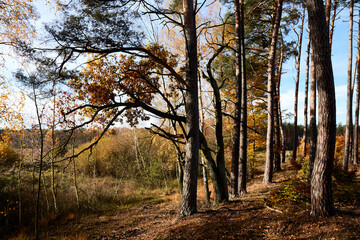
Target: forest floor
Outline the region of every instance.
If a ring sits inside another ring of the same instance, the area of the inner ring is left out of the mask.
[[[199,187],[198,213],[182,219],[178,219],[180,195],[176,193],[146,199],[139,204],[127,207],[121,207],[115,211],[104,214],[94,215],[78,218],[71,215],[61,220],[42,228],[42,239],[94,239],[98,240],[123,239],[360,239],[360,203],[341,204],[336,202],[336,215],[328,218],[315,218],[309,216],[310,208],[309,204],[294,204],[289,208],[280,210],[266,205],[266,198],[284,183],[296,177],[296,172],[289,163],[286,163],[281,171],[274,174],[274,183],[267,185],[262,184],[262,174],[258,174],[248,185],[248,194],[215,207],[204,205],[202,188]],[[360,180],[359,174],[356,181]]]

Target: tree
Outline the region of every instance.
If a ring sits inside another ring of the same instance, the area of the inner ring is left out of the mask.
[[[324,6],[322,0],[307,0],[311,43],[313,48],[314,62],[316,66],[316,75],[319,97],[319,133],[317,143],[317,149],[311,183],[311,216],[328,216],[334,214],[334,209],[332,191],[331,187],[333,166],[336,131],[336,118],[335,91],[331,59],[329,40],[329,31],[326,24]]]
[[[242,59],[241,49],[242,45],[241,38],[242,36],[241,31],[241,5],[240,0],[234,0],[235,12],[235,32],[236,46],[236,50],[235,57],[236,55],[235,70],[236,68],[235,85],[236,91],[235,95],[234,118],[232,146],[231,174],[230,177],[231,180],[230,185],[230,197],[232,198],[238,196],[239,194],[238,190],[239,186],[239,160],[240,148],[239,150],[240,142],[241,114],[241,102],[242,86],[241,82],[242,76],[242,69],[241,65]]]
[[[298,37],[298,53],[296,61],[296,78],[295,91],[294,110],[294,131],[293,148],[293,152],[292,157],[295,161],[296,159],[298,143],[297,124],[298,101],[298,93],[300,77],[300,72],[301,54],[303,37],[303,33],[305,16],[305,8],[304,6],[302,17],[300,28],[300,34]]]
[[[347,106],[346,123],[345,142],[345,146],[342,166],[344,171],[347,171],[348,169],[349,160],[351,159],[351,150],[352,128],[352,102],[353,98],[352,89],[352,64],[353,46],[352,42],[353,34],[353,15],[354,1],[350,0],[349,24],[349,39],[348,43],[349,43],[348,68],[347,95]]]
[[[244,17],[244,0],[240,0],[240,40],[241,48],[240,46],[241,62],[241,93],[241,115],[240,138],[240,155],[239,176],[238,191],[240,195],[246,194],[247,192],[247,146],[248,148],[247,139],[247,87],[246,64],[245,48]]]
[[[282,11],[282,6],[283,0],[278,0],[276,6],[274,13],[275,13],[274,23],[272,27],[272,33],[271,44],[269,52],[268,72],[267,99],[268,107],[267,105],[268,111],[268,122],[266,142],[266,156],[265,169],[263,181],[264,183],[268,184],[272,182],[273,166],[273,159],[274,155],[273,150],[274,121],[274,87],[275,65],[275,61],[277,41]]]
[[[317,133],[316,112],[316,75],[314,54],[314,50],[311,42],[311,38],[310,37],[311,51],[310,49],[311,59],[311,68],[310,72],[311,76],[310,83],[310,104],[309,129],[310,145],[309,154],[308,175],[308,180],[311,182],[314,163],[315,161],[317,145]],[[309,29],[309,33],[310,35],[310,31]]]
[[[307,154],[307,147],[308,139],[307,141],[308,135],[308,95],[309,77],[310,58],[310,49],[311,45],[310,42],[310,38],[309,36],[307,47],[306,67],[306,72],[305,89],[304,108],[304,127],[303,146],[303,156],[305,157]]]
[[[357,54],[357,60],[355,65],[356,73],[356,96],[355,100],[356,104],[355,109],[355,114],[354,112],[355,118],[354,130],[353,139],[353,161],[354,165],[358,164],[358,145],[359,125],[359,119],[360,91],[360,83],[359,85],[360,77],[360,52],[359,48],[360,44],[360,31],[358,34],[358,39],[357,43],[358,47]],[[360,13],[358,22],[359,30],[360,28]],[[360,7],[359,10],[360,12]]]

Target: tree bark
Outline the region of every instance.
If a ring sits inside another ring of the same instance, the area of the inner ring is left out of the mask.
[[[316,113],[316,75],[314,59],[314,52],[313,47],[311,42],[311,71],[310,92],[310,112],[309,127],[310,145],[309,154],[308,175],[308,179],[310,183],[311,181],[313,168],[316,154],[317,144],[317,134]],[[311,33],[310,30],[309,33]]]
[[[293,153],[292,157],[295,161],[297,156],[298,137],[297,130],[297,126],[298,100],[298,94],[299,88],[300,74],[301,56],[302,44],[303,34],[305,15],[305,9],[304,7],[300,28],[300,35],[298,40],[299,42],[299,46],[297,58],[296,63],[297,72],[296,75],[295,96],[294,105],[294,130],[293,149]]]
[[[231,169],[230,178],[230,198],[233,198],[239,195],[238,189],[239,187],[239,174],[240,140],[241,111],[241,80],[242,76],[241,67],[241,57],[242,59],[241,52],[241,25],[240,27],[241,17],[240,0],[234,0],[235,14],[235,28],[236,50],[236,67],[235,65],[236,73],[235,80],[236,86],[236,90],[234,112],[234,124],[233,128],[232,151]]]
[[[281,48],[280,55],[281,53],[280,60],[281,58],[278,72],[279,76],[278,87],[278,108],[279,126],[281,137],[281,162],[285,163],[286,157],[285,140],[285,136],[282,119],[281,104],[280,97],[281,99],[280,92],[280,87],[282,70],[284,55],[284,45],[283,38],[281,38]]]
[[[270,49],[269,53],[268,72],[268,76],[267,95],[268,93],[267,101],[268,107],[267,105],[268,113],[268,122],[266,142],[266,156],[265,169],[264,174],[263,183],[268,184],[272,182],[273,168],[273,159],[274,155],[273,150],[274,121],[274,86],[275,68],[276,48],[279,29],[280,25],[282,10],[282,6],[283,0],[278,0],[277,2],[275,18],[274,24],[272,28],[272,37]]]
[[[360,91],[360,84],[359,86],[360,78],[360,48],[359,50],[360,44],[360,31],[358,34],[358,41],[357,45],[358,45],[357,55],[357,59],[355,67],[357,69],[356,78],[357,85],[356,86],[356,97],[355,116],[354,134],[354,138],[353,159],[353,164],[356,165],[358,164],[358,147],[359,143],[358,142],[359,122],[359,111]],[[358,24],[360,30],[360,7],[359,9],[359,17]]]
[[[310,36],[308,41],[307,48],[306,67],[306,72],[305,91],[304,110],[304,127],[303,146],[303,156],[305,157],[307,153],[307,146],[308,130],[307,132],[308,126],[308,119],[307,121],[308,113],[308,94],[309,78],[309,74],[310,56]]]
[[[334,82],[331,59],[329,40],[329,31],[326,25],[324,5],[322,0],[307,0],[307,4],[308,10],[311,42],[313,47],[314,59],[316,67],[316,77],[319,96],[319,135],[317,145],[317,149],[311,183],[311,216],[327,216],[334,215],[334,206],[331,186],[332,182],[332,175],[336,133],[336,115],[335,92]]]
[[[338,0],[335,0],[333,8],[333,13],[331,21],[330,32],[330,37],[329,41],[330,47],[330,52],[331,54],[332,45],[332,41],[333,37],[334,29],[335,26],[334,26],[336,18],[336,12],[338,4]]]
[[[217,171],[219,175],[219,184],[221,185],[219,188],[220,192],[219,201],[227,201],[229,197],[228,194],[228,190],[226,174],[225,161],[225,152],[223,135],[222,131],[223,129],[222,112],[222,108],[220,90],[217,84],[217,82],[213,76],[212,71],[212,63],[213,61],[223,49],[221,46],[217,51],[210,59],[207,65],[207,69],[208,77],[210,84],[213,90],[215,102],[215,130],[217,151],[216,152],[216,159]]]
[[[184,22],[184,30],[186,42],[186,61],[185,80],[186,84],[185,99],[186,127],[186,143],[185,148],[186,152],[185,159],[184,173],[183,192],[181,198],[181,203],[179,217],[188,216],[197,212],[197,181],[199,152],[199,120],[198,97],[197,64],[197,42],[194,3],[193,0],[183,0]]]
[[[210,204],[210,194],[209,189],[207,171],[203,154],[201,157],[201,161],[202,167],[201,165],[202,170],[204,187],[204,192],[205,202],[208,204]],[[201,86],[201,82],[199,79],[199,97],[201,120],[201,128],[200,126],[201,132],[204,132],[205,128],[205,115],[203,103],[203,98]]]
[[[244,34],[244,0],[240,0],[240,32],[241,54],[241,85],[242,83],[241,90],[241,116],[240,139],[240,155],[239,176],[238,186],[239,190],[238,191],[241,196],[247,193],[247,90],[246,67],[245,47]]]
[[[349,160],[351,157],[351,151],[352,125],[352,70],[352,51],[353,23],[353,15],[354,1],[350,0],[349,24],[349,38],[348,43],[349,41],[348,70],[347,95],[347,108],[346,123],[345,140],[344,153],[342,166],[344,171],[348,171],[348,168]]]

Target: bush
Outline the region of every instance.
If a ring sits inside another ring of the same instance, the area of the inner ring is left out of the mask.
[[[10,168],[19,160],[19,156],[12,147],[8,144],[4,142],[0,142],[0,167]]]
[[[272,207],[283,209],[285,209],[288,207],[300,204],[300,205],[304,204],[306,205],[310,203],[310,186],[309,184],[298,179],[293,179],[288,182],[282,184],[279,188],[272,192],[266,200],[266,204]]]

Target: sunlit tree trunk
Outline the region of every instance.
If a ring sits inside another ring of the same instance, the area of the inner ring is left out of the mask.
[[[326,24],[324,6],[322,0],[307,0],[307,4],[309,17],[309,22],[311,42],[313,49],[313,57],[316,67],[316,77],[319,96],[319,132],[317,144],[317,149],[311,183],[311,216],[329,216],[334,214],[334,206],[331,186],[332,184],[332,175],[336,133],[336,114],[335,91],[329,42],[329,31]]]
[[[348,170],[349,159],[351,158],[351,149],[352,127],[352,50],[353,46],[352,42],[353,32],[353,12],[354,4],[353,0],[350,0],[349,24],[349,37],[348,44],[349,42],[348,68],[348,72],[347,93],[347,108],[346,123],[345,140],[344,153],[343,160],[343,164],[342,166],[344,171]]]
[[[204,157],[202,154],[201,158],[202,172],[203,176],[204,190],[205,202],[208,204],[210,204],[210,195],[208,183],[207,171],[205,163]],[[204,132],[205,128],[205,113],[203,103],[203,98],[200,79],[199,82],[199,98],[201,122],[201,128],[200,126],[201,132],[205,133]]]
[[[338,4],[338,0],[336,0],[334,1],[333,10],[333,14],[331,19],[330,32],[330,37],[329,41],[330,45],[330,51],[331,53],[332,46],[332,42],[335,25],[335,22],[337,14],[336,13]]]
[[[357,59],[355,67],[357,69],[356,74],[356,97],[355,116],[354,135],[354,141],[353,139],[354,144],[353,151],[353,164],[356,165],[358,164],[358,148],[359,142],[358,144],[359,124],[359,111],[360,91],[360,84],[359,86],[360,78],[360,48],[359,50],[360,42],[360,30],[358,33],[358,41],[357,45],[358,45],[357,55]],[[359,17],[358,24],[359,28],[357,29],[360,29],[360,7],[359,10]]]
[[[316,75],[313,50],[312,43],[311,44],[311,71],[310,92],[310,112],[309,127],[310,145],[309,154],[308,175],[308,180],[311,181],[313,168],[316,154],[317,144],[317,133],[316,112]]]
[[[196,29],[194,5],[193,0],[183,0],[184,27],[184,31],[186,42],[186,59],[185,82],[186,82],[185,99],[186,127],[186,143],[185,148],[186,152],[185,159],[184,173],[183,192],[181,198],[181,203],[179,217],[188,216],[197,212],[197,183],[199,151],[199,117],[197,75],[197,42]]]
[[[271,44],[269,53],[268,72],[267,98],[268,120],[266,143],[266,156],[265,169],[264,174],[263,183],[268,184],[272,182],[273,168],[273,159],[274,155],[273,150],[274,121],[274,86],[275,68],[276,48],[279,29],[280,25],[282,10],[282,6],[283,0],[278,0],[277,2],[275,18],[274,24],[272,28],[272,33]]]
[[[300,34],[298,39],[299,45],[297,58],[296,63],[297,72],[296,77],[295,93],[294,108],[294,130],[293,149],[293,153],[292,157],[295,161],[296,160],[298,141],[297,126],[298,100],[299,83],[300,79],[300,70],[301,56],[302,44],[303,34],[305,15],[305,9],[304,7],[300,28]]]
[[[310,56],[310,38],[309,38],[307,46],[306,68],[306,72],[305,91],[304,110],[304,127],[303,146],[303,155],[305,158],[307,150],[308,126],[308,94],[309,78],[309,74]]]

